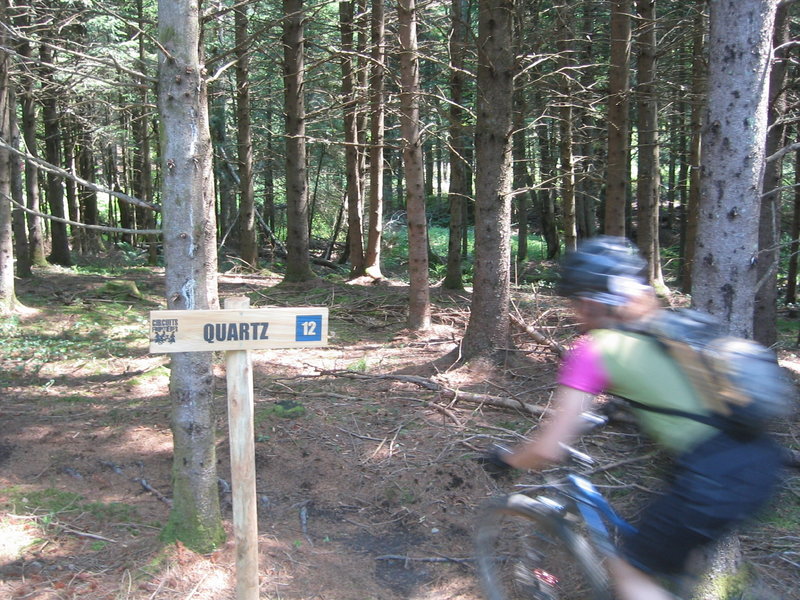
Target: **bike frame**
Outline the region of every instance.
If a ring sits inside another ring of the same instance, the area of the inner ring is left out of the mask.
[[[553,489],[567,501],[563,504],[554,499],[538,495],[537,500],[552,507],[562,514],[568,512],[580,517],[586,524],[593,543],[600,552],[607,556],[613,556],[618,553],[612,535],[612,531],[620,533],[631,534],[636,533],[636,528],[619,515],[615,511],[599,490],[586,478],[574,473],[569,473],[566,477],[566,482],[560,485],[554,485]]]

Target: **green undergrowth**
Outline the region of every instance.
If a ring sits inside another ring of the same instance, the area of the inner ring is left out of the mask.
[[[276,418],[281,419],[293,419],[300,418],[306,415],[306,407],[301,403],[290,400],[282,400],[277,402],[268,404],[260,404],[255,407],[254,421],[256,425],[260,425],[266,421],[270,421]]]
[[[26,318],[12,317],[0,324],[0,360],[6,360],[36,370],[36,366],[54,362],[92,357],[101,358],[123,357],[141,354],[145,348],[147,316],[142,311],[132,310],[130,306],[117,305],[113,303],[105,303],[53,308],[41,308],[38,316]]]
[[[53,488],[33,489],[25,489],[17,487],[0,489],[0,494],[6,498],[5,505],[6,510],[16,515],[24,515],[35,517],[40,525],[45,527],[55,523],[62,519],[74,518],[80,515],[90,514],[93,519],[101,522],[112,523],[116,522],[134,524],[138,521],[138,516],[135,508],[127,504],[115,502],[107,503],[91,501],[79,494]]]

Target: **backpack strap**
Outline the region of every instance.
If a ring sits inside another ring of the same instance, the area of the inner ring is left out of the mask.
[[[634,408],[660,414],[680,417],[688,419],[707,425],[720,429],[725,429],[723,420],[713,415],[703,415],[682,410],[663,407],[658,407],[649,405],[625,398],[622,399]]]

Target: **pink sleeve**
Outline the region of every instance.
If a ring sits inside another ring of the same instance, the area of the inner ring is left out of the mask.
[[[592,394],[597,394],[603,391],[609,383],[609,378],[599,353],[592,343],[591,338],[584,338],[568,353],[563,362],[559,372],[558,381],[562,385]]]

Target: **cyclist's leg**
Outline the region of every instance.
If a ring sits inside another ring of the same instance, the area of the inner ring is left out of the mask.
[[[738,440],[720,434],[681,459],[668,489],[644,511],[636,534],[624,536],[622,547],[623,556],[634,567],[646,573],[661,575],[676,575],[683,572],[689,555],[696,549],[714,542],[761,508],[770,497],[779,479],[780,453],[768,439]]]
[[[615,589],[620,600],[675,600],[674,596],[662,588],[655,579],[631,565],[620,557],[614,557],[608,560],[608,565]]]

